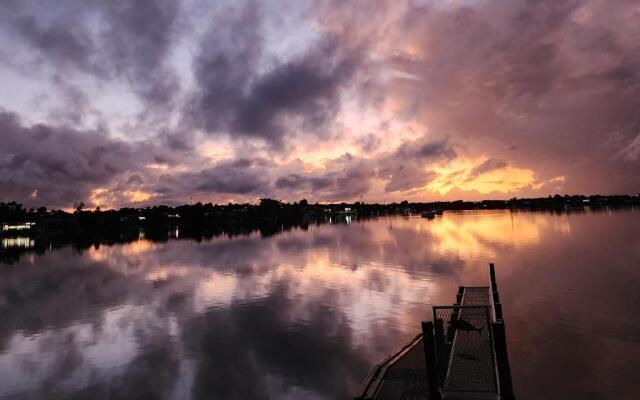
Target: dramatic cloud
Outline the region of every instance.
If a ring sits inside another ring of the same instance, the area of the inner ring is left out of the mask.
[[[358,53],[340,47],[338,39],[328,35],[314,41],[306,52],[285,61],[268,59],[265,54],[264,33],[264,17],[261,4],[252,2],[242,8],[230,8],[216,18],[211,29],[202,40],[199,53],[194,60],[195,75],[198,86],[195,97],[190,105],[188,117],[197,121],[209,132],[245,136],[261,139],[277,147],[282,147],[287,135],[310,132],[322,135],[327,124],[339,109],[339,90],[341,85],[347,85],[359,60]]]
[[[109,2],[93,1],[86,2],[66,1],[56,2],[55,6],[34,2],[3,2],[1,20],[6,26],[4,31],[34,51],[35,66],[42,64],[53,69],[54,74],[75,80],[79,71],[101,80],[111,81],[117,78],[130,85],[134,92],[150,105],[167,105],[174,101],[179,82],[166,64],[174,38],[180,6],[179,2],[168,0],[159,1],[151,0],[131,2],[118,0]]]
[[[640,122],[635,111],[639,101],[638,42],[630,39],[638,33],[638,25],[632,22],[638,11],[631,2],[618,2],[612,8],[610,2],[588,1],[516,1],[506,4],[496,1],[486,1],[458,7],[412,6],[404,18],[406,28],[398,32],[412,51],[392,57],[394,68],[411,77],[395,81],[389,91],[403,98],[419,118],[433,130],[466,140],[468,148],[492,156],[505,157],[509,148],[517,148],[509,156],[518,164],[531,168],[543,176],[566,173],[571,191],[602,190],[631,190],[628,160],[602,148],[608,136],[623,129],[625,133],[619,142],[622,149],[629,146]],[[600,167],[595,171],[588,164],[597,159]],[[604,175],[613,178],[605,183]]]
[[[321,200],[337,201],[346,200],[353,200],[367,192],[371,185],[371,182],[374,175],[373,171],[374,165],[368,160],[355,158],[348,153],[340,157],[327,163],[325,170],[321,173],[312,174],[307,179],[304,187],[306,190],[306,197],[317,197]]]
[[[264,196],[315,201],[365,198],[377,201],[526,196],[544,196],[555,193],[635,192],[640,182],[636,169],[640,168],[640,41],[639,10],[635,1],[575,0],[538,0],[442,2],[438,1],[219,1],[96,1],[62,0],[53,5],[36,1],[10,1],[0,3],[0,84],[10,95],[0,99],[3,115],[2,180],[10,184],[4,196],[30,204],[65,205],[83,199],[92,205],[112,206],[150,202],[182,203],[191,197],[212,201],[254,201]],[[50,153],[39,150],[37,130],[48,130],[58,140]],[[94,147],[103,159],[91,159]],[[86,167],[90,158],[97,169]]]
[[[457,155],[447,140],[433,141],[429,141],[422,139],[403,143],[391,154],[379,160],[379,167],[378,174],[381,179],[388,179],[385,189],[386,192],[393,192],[398,191],[405,192],[412,189],[421,188],[433,180],[436,175],[433,171],[427,171],[426,167],[431,165],[437,161],[454,159]]]
[[[2,111],[0,115],[0,135],[2,139],[0,150],[0,181],[3,191],[0,201],[9,201],[13,199],[30,199],[31,203],[47,204],[58,207],[67,207],[82,200],[87,201],[94,189],[107,185],[132,171],[140,170],[147,163],[154,163],[165,152],[148,144],[132,143],[111,139],[105,131],[79,131],[66,126],[56,126],[41,124],[26,127],[15,114]],[[137,174],[129,178],[129,183],[134,183],[135,178],[142,179]]]
[[[147,102],[157,105],[166,105],[174,102],[178,84],[177,79],[167,65],[166,61],[177,29],[176,25],[179,13],[180,3],[172,0],[145,0],[133,2],[124,0],[104,2],[104,11],[107,26],[103,45],[106,49],[109,59],[118,73],[122,75]]]
[[[491,158],[493,159],[488,159],[476,167],[472,169],[467,179],[471,180],[480,176],[486,173],[506,168],[508,164],[505,160],[495,159]]]
[[[259,194],[269,183],[267,179],[262,172],[260,167],[260,163],[244,159],[240,159],[235,161],[221,163],[212,168],[201,171],[192,178],[193,190],[200,191],[210,192],[242,194],[254,193]]]

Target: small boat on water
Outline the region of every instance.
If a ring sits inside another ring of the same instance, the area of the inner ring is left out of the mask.
[[[374,367],[355,396],[355,400],[390,400],[473,399],[514,400],[510,369],[508,360],[504,320],[496,282],[494,264],[489,264],[490,286],[482,287],[460,287],[453,305],[433,306],[432,321],[422,321],[422,331],[407,343],[397,352],[389,356]]]
[[[421,215],[422,218],[433,219],[434,219],[436,215],[436,211],[425,211],[427,212],[423,212]]]

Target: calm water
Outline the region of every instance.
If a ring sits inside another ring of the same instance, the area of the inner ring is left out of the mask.
[[[640,367],[640,212],[629,211],[573,214],[489,212],[448,213],[431,221],[419,218],[387,218],[348,225],[321,225],[262,239],[258,234],[230,239],[222,236],[209,241],[173,240],[163,244],[142,240],[123,245],[101,246],[80,252],[69,247],[39,255],[26,253],[13,264],[0,264],[0,398],[185,399],[343,399],[352,394],[371,367],[419,331],[419,320],[429,317],[429,303],[453,303],[458,285],[487,285],[487,262],[495,262],[504,307],[514,385],[518,399],[636,399],[640,390],[640,381],[635,377]],[[24,241],[2,244],[29,247]]]

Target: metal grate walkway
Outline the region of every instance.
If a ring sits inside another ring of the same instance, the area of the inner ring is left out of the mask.
[[[366,380],[355,398],[359,400],[371,399],[388,400],[424,400],[428,399],[439,400],[514,400],[506,344],[505,327],[495,277],[494,265],[490,264],[490,287],[460,287],[454,304],[449,306],[433,306],[433,321],[422,321],[422,333],[417,335],[396,353],[388,357],[375,367]]]
[[[474,398],[493,399],[497,398],[498,388],[495,367],[491,326],[490,303],[490,291],[488,287],[469,287],[464,289],[461,305],[434,307],[434,321],[441,321],[443,339],[445,346],[439,346],[440,353],[438,358],[445,359],[443,363],[446,367],[442,381],[442,399],[461,399]]]
[[[461,305],[465,306],[474,305],[483,305],[490,306],[490,296],[489,287],[465,287],[464,290]]]

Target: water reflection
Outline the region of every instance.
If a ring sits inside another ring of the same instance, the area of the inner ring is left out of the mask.
[[[450,303],[459,284],[482,284],[486,279],[485,263],[495,261],[499,268],[515,386],[520,398],[608,398],[612,392],[622,399],[639,388],[628,372],[639,366],[640,321],[635,316],[640,302],[636,284],[640,283],[640,227],[635,213],[571,214],[514,213],[502,212],[447,213],[433,220],[410,217],[308,227],[265,239],[259,233],[235,238],[219,237],[206,241],[174,240],[159,244],[142,237],[124,244],[90,246],[85,252],[67,248],[21,258],[12,264],[0,265],[0,395],[31,398],[200,398],[251,399],[270,398],[348,398],[374,363],[415,334],[431,303]]]
[[[433,235],[435,239],[432,249],[438,253],[454,253],[466,258],[480,257],[493,259],[498,256],[498,252],[502,246],[517,247],[528,245],[534,245],[542,240],[542,235],[552,233],[561,236],[570,235],[570,226],[567,213],[551,217],[547,214],[539,213],[519,213],[499,211],[495,212],[481,212],[473,211],[459,214],[452,218],[443,218],[435,220],[429,225],[428,229]]]

